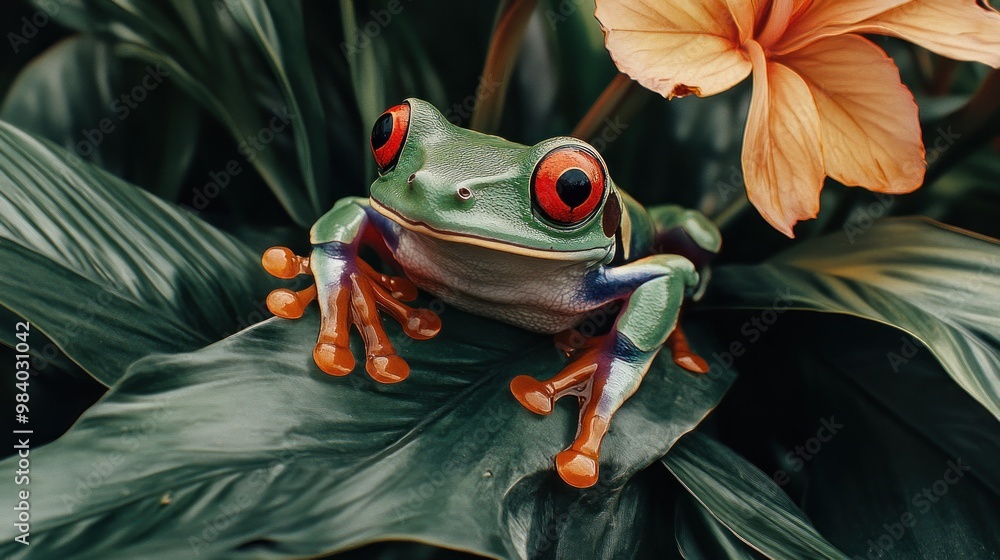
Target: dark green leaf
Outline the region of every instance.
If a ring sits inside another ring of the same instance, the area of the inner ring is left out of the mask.
[[[546,377],[559,370],[565,359],[548,338],[448,309],[443,313],[444,329],[437,338],[423,342],[400,341],[398,325],[386,325],[412,369],[409,379],[396,385],[376,385],[360,369],[345,379],[321,374],[310,357],[319,322],[314,310],[298,321],[270,320],[191,354],[151,357],[139,363],[59,441],[32,452],[32,480],[44,481],[45,491],[32,496],[32,547],[12,544],[12,526],[1,527],[0,555],[8,558],[85,556],[270,558],[311,556],[388,538],[416,540],[498,557],[633,557],[650,503],[631,476],[660,456],[714,407],[731,382],[731,374],[697,377],[676,367],[668,356],[661,354],[636,395],[619,411],[604,445],[601,482],[587,492],[569,488],[553,472],[553,456],[573,439],[577,422],[577,403],[563,401],[549,417],[539,417],[520,408],[507,387],[517,373]],[[705,348],[704,326],[692,321],[688,331],[696,348]],[[363,350],[359,339],[353,340],[356,356]]]
[[[961,457],[975,467],[970,475],[978,479],[1000,499],[1000,423],[983,407],[951,380],[931,352],[917,340],[893,329],[844,316],[827,316],[812,319],[799,328],[804,332],[814,333],[793,346],[806,346],[804,353],[821,358],[825,362],[824,373],[842,375],[886,408],[886,414],[894,415],[894,421],[913,429],[949,457]],[[842,348],[855,349],[844,353]]]
[[[112,120],[115,115],[110,105],[122,87],[122,64],[113,55],[109,46],[92,37],[76,36],[64,40],[51,47],[25,67],[7,92],[0,113],[0,118],[22,129],[42,136],[75,153],[80,157],[108,169],[107,160],[110,153],[121,147],[115,142],[105,143],[105,134],[99,130],[99,123],[104,119]],[[101,140],[97,144],[82,136],[89,131],[94,140]],[[75,85],[71,90],[65,87],[67,81]],[[108,150],[111,143],[115,150]]]
[[[363,32],[361,27],[367,23],[358,21],[353,1],[340,2],[344,40],[342,48],[347,59],[357,108],[363,123],[359,142],[367,145],[369,132],[368,126],[388,105],[385,92],[385,79],[382,74],[378,59],[377,51],[378,43],[374,43],[372,38]],[[365,169],[366,182],[374,179],[376,171],[373,162],[369,161]]]
[[[305,41],[302,7],[298,1],[279,0],[229,0],[226,5],[232,15],[256,44],[270,67],[281,92],[291,120],[300,169],[312,206],[318,213],[331,204],[332,200],[320,200],[320,185],[328,189],[327,147],[325,121],[316,82],[313,76]]]
[[[706,299],[717,307],[795,309],[852,315],[891,325],[913,335],[931,350],[951,377],[994,415],[1000,419],[1000,297],[1000,250],[996,240],[961,231],[924,219],[887,219],[878,222],[847,227],[845,231],[802,243],[760,265],[718,267]]]
[[[122,137],[133,153],[127,164],[127,170],[122,177],[149,190],[164,200],[175,202],[191,165],[200,148],[198,137],[201,127],[202,113],[192,100],[168,83],[164,87],[163,96],[152,97],[132,119],[128,135]]]
[[[770,558],[785,559],[810,558],[847,558],[816,531],[806,517],[774,481],[745,459],[723,445],[695,431],[679,440],[663,459],[663,463],[708,511],[742,540]]]
[[[917,192],[921,195],[915,198],[922,204],[901,204],[891,209],[896,213],[903,212],[918,213],[941,221],[995,237],[1000,236],[1000,222],[996,218],[1000,213],[1000,157],[995,146],[985,146],[935,181]]]
[[[74,369],[74,365],[59,351],[57,346],[41,332],[35,332],[31,334],[29,352],[32,357],[31,368],[36,371],[44,369],[49,365],[53,365],[60,370],[67,371]],[[25,320],[0,304],[0,344],[13,348],[20,340],[15,336],[17,332],[17,323]]]
[[[901,419],[879,402],[856,390],[855,378],[863,376],[887,377],[896,374],[886,352],[897,352],[898,337],[871,324],[859,331],[868,334],[869,345],[852,344],[850,353],[828,343],[846,320],[828,324],[804,322],[796,336],[802,341],[787,359],[798,364],[809,388],[803,399],[811,410],[835,410],[837,422],[845,426],[803,465],[808,481],[803,498],[804,508],[828,538],[849,553],[866,558],[915,558],[931,560],[940,558],[997,559],[1000,541],[995,529],[1000,523],[1000,499],[983,481],[995,480],[997,467],[996,420],[988,417],[984,426],[972,426],[976,416],[963,418],[962,410],[942,410],[955,402],[944,393],[939,401],[931,393],[923,401],[931,418],[954,418],[953,431],[943,443],[927,439],[937,433],[913,431],[913,413]],[[912,370],[935,366],[923,348],[906,365],[905,375],[897,384],[926,378],[928,373]]]
[[[13,264],[0,270],[0,303],[30,321],[59,345],[66,354],[103,383],[112,384],[132,362],[151,353],[186,351],[200,347],[264,317],[258,308],[271,283],[254,254],[224,234],[111,175],[83,162],[68,163],[66,153],[6,124],[0,126],[0,261]]]
[[[314,154],[312,146],[295,156],[295,148],[302,148],[302,129],[311,118],[322,119],[320,114],[304,115],[300,120],[288,119],[285,114],[286,107],[277,107],[267,100],[276,98],[272,93],[288,91],[279,84],[280,77],[263,75],[257,67],[271,64],[248,45],[247,38],[225,9],[218,9],[215,3],[156,2],[149,0],[131,0],[124,4],[107,0],[94,0],[86,3],[86,18],[80,18],[76,12],[55,12],[53,18],[79,30],[98,34],[115,45],[116,53],[143,60],[159,68],[169,81],[184,91],[227,127],[236,144],[240,145],[248,162],[254,166],[288,212],[300,226],[307,227],[325,210],[312,201],[313,197],[305,185],[310,184],[293,162],[309,163],[310,167],[321,164],[315,159],[307,159],[306,154]],[[300,68],[288,81],[289,87],[296,88],[302,73]],[[298,100],[310,96],[297,89],[293,97]],[[258,19],[273,19],[262,13]],[[302,41],[302,38],[288,38],[287,41]],[[294,134],[296,142],[288,141]]]
[[[146,78],[148,70],[135,64],[124,64],[113,54],[109,46],[91,36],[74,36],[55,45],[25,68],[7,93],[0,114],[0,118],[22,129],[53,141],[76,155],[170,200],[174,198],[195,151],[199,120],[196,108],[167,81]],[[137,88],[142,90],[142,102],[134,101],[130,97]],[[74,88],[66,88],[66,83],[72,83]]]
[[[740,560],[753,560],[761,556],[740,540],[691,495],[679,496],[675,521],[675,532],[677,545],[685,560],[717,560],[721,559]]]

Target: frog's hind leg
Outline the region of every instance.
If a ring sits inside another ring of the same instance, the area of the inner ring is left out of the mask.
[[[581,350],[563,370],[549,380],[540,381],[528,376],[516,376],[509,385],[516,399],[527,409],[538,414],[550,414],[556,401],[563,396],[576,395],[580,402],[580,412],[578,432],[572,444],[556,456],[556,468],[562,478],[570,485],[582,488],[592,486],[598,479],[600,447],[615,412],[638,387],[655,352],[642,352],[621,338],[617,331],[589,339],[587,347]]]
[[[593,356],[580,356],[598,364],[587,390],[580,398],[580,414],[577,434],[571,446],[555,456],[556,470],[562,479],[572,486],[582,488],[590,487],[598,481],[601,444],[610,426],[612,418],[621,406],[638,388],[656,352],[644,352],[636,348],[616,333],[611,333],[602,342],[603,348]]]
[[[708,218],[699,212],[674,205],[662,205],[648,208],[647,210],[654,223],[654,252],[664,254],[678,254],[690,260],[702,272],[721,249],[722,237],[718,227]]]
[[[510,382],[510,390],[518,401],[528,410],[537,414],[546,415],[552,411],[555,402],[563,396],[570,394],[581,394],[586,393],[595,372],[598,368],[598,364],[594,359],[595,352],[589,351],[572,361],[555,376],[545,381],[539,381],[527,375],[519,375]]]
[[[628,398],[636,391],[655,357],[676,327],[678,314],[686,292],[698,283],[698,276],[691,261],[677,255],[654,255],[606,273],[603,281],[630,291],[626,305],[616,319],[610,333],[589,340],[584,347],[572,355],[570,363],[554,377],[546,381],[538,381],[526,376],[515,377],[511,383],[511,390],[517,400],[532,412],[548,415],[558,397],[574,394],[580,399],[580,418],[578,432],[571,445],[555,457],[556,469],[564,481],[573,486],[583,488],[591,486],[598,481],[601,444],[614,415]],[[674,337],[671,348],[691,352],[682,333]]]

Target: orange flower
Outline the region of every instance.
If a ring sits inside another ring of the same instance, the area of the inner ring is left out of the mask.
[[[897,67],[881,49],[858,33],[871,33],[897,36],[950,58],[979,61],[994,67],[1000,66],[1000,14],[985,3],[972,0],[597,0],[596,15],[604,30],[606,45],[618,68],[646,87],[670,98],[689,94],[708,96],[727,90],[753,73],[753,92],[744,139],[742,158],[748,198],[772,226],[792,238],[795,222],[816,217],[823,180],[828,175],[845,185],[894,194],[910,192],[921,185],[925,170],[924,151],[914,98],[900,81]]]

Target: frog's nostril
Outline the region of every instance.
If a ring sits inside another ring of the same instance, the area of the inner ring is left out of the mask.
[[[415,173],[411,173],[407,179],[407,184],[411,186],[413,186],[412,185],[416,178],[416,174]]]
[[[463,200],[468,200],[472,198],[473,194],[471,190],[467,187],[462,186],[457,189],[456,193],[459,199]]]

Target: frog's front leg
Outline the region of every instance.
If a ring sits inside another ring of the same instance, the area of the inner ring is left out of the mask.
[[[623,266],[601,271],[597,288],[626,294],[628,298],[626,305],[608,334],[596,337],[574,355],[570,363],[552,379],[542,382],[528,376],[518,376],[511,381],[511,391],[524,407],[539,414],[548,414],[561,396],[576,395],[580,401],[580,417],[578,433],[570,447],[558,454],[555,461],[558,474],[570,485],[582,488],[592,486],[598,479],[600,446],[616,411],[638,388],[652,361],[675,328],[679,311],[686,295],[698,282],[698,274],[689,259],[676,255],[654,255]]]
[[[321,316],[320,330],[313,354],[317,366],[326,373],[337,376],[346,375],[355,368],[355,360],[349,345],[350,326],[355,325],[360,332],[366,349],[366,370],[373,379],[387,384],[404,380],[409,375],[409,366],[397,354],[382,325],[378,310],[386,312],[400,322],[405,333],[416,339],[427,339],[437,334],[441,324],[439,318],[429,310],[411,308],[402,302],[415,300],[417,289],[405,278],[388,276],[377,272],[357,256],[362,241],[371,240],[375,246],[384,245],[377,229],[372,227],[372,220],[380,218],[372,213],[366,199],[353,197],[341,200],[315,224],[310,235],[313,249],[309,258],[298,257],[287,248],[275,247],[268,250],[262,260],[264,267],[276,277],[291,278],[298,274],[312,273],[317,284],[300,292],[283,289],[273,291],[267,298],[268,308],[277,316],[292,319],[301,317],[305,306],[314,298],[318,300]]]

